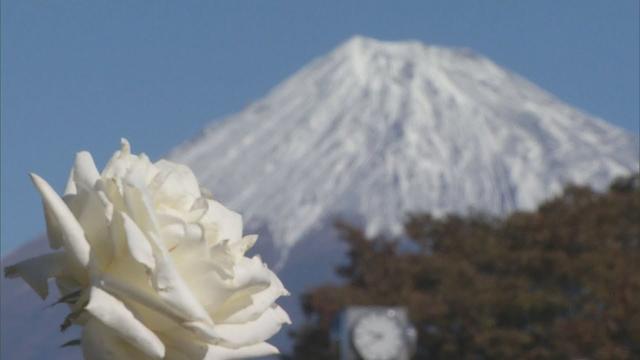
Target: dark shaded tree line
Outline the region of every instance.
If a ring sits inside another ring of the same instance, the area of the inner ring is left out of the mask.
[[[400,240],[381,237],[369,240],[361,229],[342,222],[336,224],[342,238],[349,245],[348,262],[336,270],[346,281],[344,285],[323,285],[305,294],[302,300],[308,322],[291,333],[296,345],[290,359],[336,359],[338,350],[330,343],[331,322],[339,311],[348,305],[404,305],[418,331],[418,358],[439,359],[640,359],[640,175],[615,180],[606,192],[596,192],[586,187],[570,186],[559,196],[543,204],[535,211],[514,213],[504,219],[480,215],[433,217],[428,214],[412,214],[406,223],[405,235],[418,249],[401,252]]]

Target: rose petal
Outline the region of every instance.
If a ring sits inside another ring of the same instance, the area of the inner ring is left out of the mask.
[[[105,195],[100,191],[88,190],[83,187],[79,187],[78,193],[73,201],[75,206],[75,215],[84,232],[85,238],[90,245],[90,251],[93,264],[102,269],[111,262],[113,255],[113,250],[109,237],[110,213],[112,209],[107,199],[102,199],[100,195]]]
[[[76,154],[76,156],[73,171],[73,179],[76,187],[83,187],[86,189],[93,189],[96,181],[100,179],[100,175],[96,167],[93,159],[90,153],[86,151],[83,151]]]
[[[171,256],[176,260],[187,261],[192,261],[193,258],[200,258],[207,257],[208,250],[207,245],[204,239],[204,231],[199,224],[190,224],[180,219],[174,219],[174,223],[166,223],[162,228],[160,235],[165,248],[171,252]]]
[[[154,164],[159,171],[150,184],[150,188],[154,193],[155,201],[169,204],[173,207],[186,212],[191,208],[195,200],[201,196],[199,184],[191,169],[184,165],[175,163],[165,160],[160,160]]]
[[[77,189],[76,184],[74,178],[75,176],[73,167],[70,171],[68,179],[65,188],[64,192],[64,196],[71,195],[73,195],[77,193]]]
[[[209,318],[205,321],[192,319],[189,314],[185,314],[183,309],[175,307],[161,299],[155,294],[151,294],[147,292],[142,288],[124,282],[116,278],[105,275],[98,283],[110,292],[127,299],[135,302],[171,321],[186,331],[188,331],[198,339],[205,342],[215,342],[220,338],[214,331],[212,322]],[[167,327],[165,323],[163,327]]]
[[[153,179],[158,172],[158,170],[155,166],[144,153],[142,153],[131,161],[130,165],[126,172],[125,176],[123,178],[124,183],[140,189],[145,188],[149,182]]]
[[[229,240],[232,244],[240,240],[242,236],[242,215],[228,209],[218,202],[213,200],[208,200],[207,202],[209,207],[207,212],[201,221],[211,222],[217,224],[218,228],[218,240],[220,241]]]
[[[179,324],[190,320],[187,315],[182,313],[177,309],[163,301],[155,294],[150,293],[145,288],[124,281],[110,275],[104,274],[98,282],[101,286],[119,297],[134,301],[169,318]]]
[[[185,282],[176,270],[167,251],[160,247],[158,239],[151,234],[152,241],[156,244],[154,251],[156,266],[155,270],[152,274],[152,283],[158,294],[163,300],[182,313],[187,315],[191,320],[199,320],[208,323],[212,323],[210,317],[201,304],[195,297]]]
[[[278,349],[267,343],[263,342],[233,349],[233,348],[210,344],[206,344],[191,338],[189,333],[185,333],[182,329],[171,333],[161,335],[167,347],[167,359],[176,360],[211,360],[234,359],[242,359],[254,357],[274,355],[279,353]]]
[[[134,316],[131,312],[122,302],[100,288],[92,287],[91,289],[89,302],[85,309],[92,315],[99,320],[105,325],[110,328],[123,339],[149,357],[156,359],[160,359],[164,357],[165,353],[165,348],[160,339]]]
[[[231,349],[220,346],[210,345],[206,357],[202,360],[215,360],[238,359],[242,359],[252,357],[275,355],[280,353],[276,347],[263,341],[262,343],[254,344],[235,349]]]
[[[5,276],[9,278],[14,278],[19,276],[30,285],[33,290],[44,300],[48,295],[48,279],[60,274],[63,267],[66,261],[65,254],[61,252],[55,252],[28,259],[11,266],[5,267]]]
[[[261,290],[239,291],[229,299],[221,306],[213,317],[215,322],[234,323],[241,323],[255,319],[273,304],[281,296],[286,296],[290,294],[284,287],[282,283],[276,275],[271,272],[271,284],[265,289]]]
[[[123,188],[123,196],[127,212],[138,226],[145,232],[152,232],[159,233],[159,224],[156,215],[156,211],[145,189],[140,189],[124,183]]]
[[[107,194],[108,189],[106,185],[104,180],[101,179],[96,182],[96,193],[101,203],[104,210],[105,215],[109,223],[111,221],[113,213],[115,207],[113,203]]]
[[[234,277],[232,283],[234,288],[238,289],[249,286],[261,285],[268,286],[271,281],[271,273],[258,255],[251,258],[243,257],[236,262],[234,269]]]
[[[283,324],[290,324],[291,322],[289,317],[283,309],[276,305],[272,305],[260,315],[257,319],[243,323],[235,324],[218,324],[214,327],[216,332],[223,340],[222,344],[231,347],[236,348],[262,342],[275,334],[279,331]]]
[[[126,235],[124,231],[124,221],[120,211],[116,211],[113,216],[109,228],[109,232],[110,242],[112,247],[112,251],[114,255],[114,260],[118,261],[124,257],[128,246],[126,242]]]
[[[126,234],[128,249],[132,257],[139,263],[143,265],[148,269],[152,271],[155,269],[155,260],[152,247],[145,235],[126,213],[118,213],[122,218],[125,234]]]
[[[278,349],[272,345],[262,341],[261,343],[253,344],[234,349],[227,348],[221,346],[209,345],[206,356],[203,360],[220,360],[243,359],[253,357],[257,357],[275,355],[280,353]]]
[[[41,194],[43,201],[51,210],[53,217],[60,227],[62,242],[66,250],[80,267],[87,268],[89,263],[90,255],[90,247],[85,237],[83,229],[67,206],[46,181],[37,175],[31,174],[32,181]]]
[[[224,241],[217,244],[209,248],[209,261],[215,264],[221,271],[225,276],[225,278],[232,278],[234,274],[233,271],[234,270],[235,258],[229,246],[228,241]]]
[[[216,313],[221,305],[239,291],[246,289],[253,289],[253,291],[258,291],[268,287],[271,282],[270,272],[261,261],[258,257],[250,258],[240,258],[235,264],[230,254],[226,258],[227,262],[232,266],[231,270],[227,272],[224,271],[225,262],[219,261],[225,257],[218,258],[213,261],[202,261],[180,262],[180,271],[193,293],[204,307],[212,314]]]
[[[57,221],[54,216],[53,212],[47,204],[43,202],[43,207],[45,218],[47,237],[49,241],[49,245],[51,249],[59,249],[62,245],[62,233],[59,225]]]
[[[160,224],[173,223],[180,221],[183,221],[189,223],[198,223],[199,221],[205,214],[207,209],[193,209],[187,212],[172,208],[162,203],[157,203],[158,207],[158,216]]]
[[[103,170],[101,174],[103,178],[123,178],[134,160],[137,159],[137,156],[131,155],[130,144],[126,139],[122,138],[121,141],[121,149],[115,152]]]
[[[186,316],[180,313],[161,300],[150,284],[150,278],[148,272],[145,267],[136,261],[127,253],[123,256],[119,258],[108,268],[108,272],[101,275],[97,283],[109,292],[126,301],[129,308],[135,313],[137,318],[153,331],[181,326],[179,325],[185,321]]]
[[[231,249],[235,256],[239,257],[244,255],[248,250],[252,248],[258,239],[258,235],[249,235],[242,237],[242,239],[236,242],[231,244]]]
[[[84,360],[109,360],[138,359],[143,360],[148,358],[146,356],[121,338],[111,329],[95,318],[91,317],[86,323],[83,328],[81,342]]]
[[[53,216],[51,209],[46,204],[43,204],[48,239],[51,249],[57,249],[62,246],[61,233],[59,225]],[[64,193],[63,200],[69,206],[73,199],[77,193],[77,187],[74,178],[76,177],[74,169],[73,167],[70,172]],[[75,162],[78,162],[77,157]]]
[[[123,298],[131,300],[172,320],[178,325],[190,330],[194,334],[204,341],[214,341],[218,338],[213,329],[213,323],[208,314],[202,307],[203,306],[192,298],[188,290],[184,294],[178,291],[185,288],[180,284],[178,287],[173,289],[167,289],[151,293],[143,287],[125,282],[118,278],[115,278],[109,275],[103,275],[100,284],[111,292]],[[163,266],[156,258],[156,270]]]

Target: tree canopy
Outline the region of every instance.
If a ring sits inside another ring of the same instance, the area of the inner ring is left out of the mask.
[[[302,301],[308,322],[292,333],[295,343],[292,359],[329,359],[337,357],[337,350],[330,342],[331,323],[339,311],[349,305],[401,305],[407,307],[412,321],[418,331],[418,358],[441,359],[625,359],[640,358],[640,175],[615,180],[606,192],[596,192],[586,187],[570,186],[559,196],[543,204],[535,211],[514,213],[501,219],[478,214],[456,215],[436,218],[428,214],[411,214],[407,221],[403,238],[380,237],[371,239],[358,227],[342,222],[335,223],[342,238],[349,245],[348,262],[336,270],[345,280],[344,285],[326,284],[304,294]],[[413,249],[407,251],[406,240],[414,244]]]

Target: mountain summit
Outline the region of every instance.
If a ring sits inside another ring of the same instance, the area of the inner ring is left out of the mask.
[[[469,50],[430,46],[415,42],[385,42],[357,36],[349,40],[327,55],[313,61],[246,109],[206,129],[200,137],[175,149],[170,158],[190,165],[201,181],[226,204],[242,213],[251,228],[267,227],[279,251],[285,256],[290,247],[327,218],[340,214],[347,214],[362,221],[370,235],[385,231],[398,234],[407,212],[428,211],[438,215],[475,209],[501,215],[515,209],[530,209],[558,192],[568,182],[588,184],[601,189],[615,176],[638,170],[637,140],[623,131],[571,107],[524,79]]]

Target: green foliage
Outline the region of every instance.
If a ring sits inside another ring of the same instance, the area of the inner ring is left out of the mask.
[[[336,359],[336,349],[332,348],[329,339],[330,322],[342,308],[351,305],[403,305],[408,307],[411,318],[418,330],[418,358],[441,359],[631,359],[640,357],[640,176],[615,180],[606,193],[598,193],[584,187],[570,186],[558,197],[543,204],[535,212],[518,212],[500,220],[480,215],[435,218],[427,214],[412,214],[406,224],[406,234],[419,248],[414,252],[399,252],[398,242],[385,238],[368,239],[360,229],[344,223],[336,225],[349,247],[349,263],[336,269],[347,281],[344,286],[324,285],[305,294],[302,301],[309,322],[292,335],[296,341],[293,359]]]

